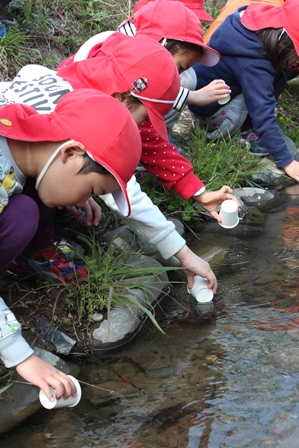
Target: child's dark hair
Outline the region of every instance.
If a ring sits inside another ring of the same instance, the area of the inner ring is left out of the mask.
[[[127,92],[118,93],[117,96],[113,95],[111,96],[117,97],[117,99],[123,103],[128,110],[132,113],[136,107],[136,106],[140,106],[138,105],[143,104],[141,100],[131,94],[130,91],[125,91]]]
[[[84,157],[84,161],[83,165],[79,171],[80,174],[87,174],[93,172],[100,174],[106,175],[107,174],[111,174],[107,169],[100,164],[96,162],[86,153],[85,153]]]
[[[286,31],[282,28],[277,29],[271,28],[265,28],[260,30],[256,31],[256,34],[259,38],[265,47],[266,53],[273,63],[275,65],[283,70],[288,74],[288,64],[289,60],[297,54],[294,46],[291,40]]]
[[[203,50],[201,46],[188,42],[184,41],[180,41],[172,39],[167,39],[166,42],[165,47],[172,55],[173,56],[179,52],[181,51],[186,52],[190,51],[198,53],[199,56],[202,56],[203,52]],[[163,38],[160,42],[163,44]]]
[[[127,109],[131,112],[135,109],[135,107],[141,104],[143,104],[141,100],[140,100],[136,97],[132,95],[128,92],[127,91],[124,95],[125,105]]]

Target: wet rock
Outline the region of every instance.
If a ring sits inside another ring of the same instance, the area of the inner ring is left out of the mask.
[[[93,344],[97,349],[101,345],[105,346],[110,345],[108,346],[122,345],[124,339],[126,340],[130,338],[131,335],[136,334],[136,330],[140,328],[140,319],[138,311],[129,312],[125,309],[121,307],[117,306],[111,311],[109,316],[110,322],[106,319],[104,320],[102,324],[95,329],[92,334],[93,340]],[[138,291],[131,291],[135,298]]]
[[[241,206],[241,210],[240,215],[246,216],[248,209],[253,208],[258,208],[261,212],[270,213],[276,212],[284,206],[285,198],[276,191],[271,191],[271,190],[253,187],[245,187],[241,188],[237,188],[233,190],[233,194],[237,197],[239,201]]]
[[[289,137],[285,135],[283,135],[284,138],[288,148],[292,155],[296,158],[298,156],[299,150],[296,145],[294,141]]]
[[[140,246],[137,235],[126,225],[115,229],[106,233],[103,238],[105,242],[111,243],[118,249],[121,251],[126,250],[132,252],[140,250]]]
[[[261,170],[260,172],[255,174],[251,176],[249,180],[251,180],[254,184],[266,187],[283,188],[289,185],[294,183],[294,180],[288,177],[282,169],[278,169],[275,164],[271,160],[267,158],[263,158],[260,162]]]
[[[120,306],[115,306],[110,312],[109,318],[103,319],[100,323],[93,326],[90,341],[93,353],[100,358],[108,353],[128,343],[131,339],[135,337],[142,327],[147,315],[138,307],[132,305],[132,309],[128,309]],[[158,276],[154,274],[146,279],[143,285],[143,289],[139,288],[134,288],[129,291],[124,293],[124,297],[128,297],[142,306],[148,308],[158,303],[169,290],[167,273],[164,273]],[[152,267],[153,271],[157,268],[162,267],[160,263],[155,260],[145,256],[137,258],[142,260],[142,264],[139,263],[139,266],[146,267]]]
[[[98,313],[94,313],[91,317],[92,321],[95,322],[101,322],[103,319],[104,318],[102,314]]]
[[[256,208],[250,208],[243,217],[242,220],[242,225],[252,226],[259,227],[263,227],[265,224],[267,219],[267,215]]]
[[[233,194],[238,198],[241,203],[243,203],[248,206],[255,207],[256,207],[274,198],[274,193],[273,193],[269,190],[264,189],[260,188],[250,187],[242,187],[244,188],[239,188],[233,189]]]
[[[254,280],[254,285],[263,285],[275,283],[277,280],[277,276],[273,274],[270,273],[266,275],[263,275],[260,277]]]
[[[293,426],[292,427],[293,431],[291,435],[286,436],[283,440],[279,442],[279,446],[282,448],[296,448],[298,447],[299,429],[297,428],[296,427],[296,422],[293,422]],[[291,432],[290,429],[286,428],[289,434]]]
[[[16,373],[15,373],[12,381],[20,381],[18,382],[13,382],[12,386],[8,388],[5,392],[1,394],[0,419],[0,434],[4,434],[11,430],[36,412],[41,408],[41,405],[38,398],[39,390],[38,388],[26,382]],[[34,350],[37,355],[44,360],[57,368],[67,374],[70,374],[76,377],[80,370],[78,366],[64,361],[57,356],[45,350],[35,347]]]
[[[128,225],[125,225],[118,228],[108,232],[104,236],[104,240],[115,245],[115,246],[121,250],[126,249],[130,250],[130,252],[141,250],[144,254],[149,256],[160,257],[160,254],[155,245],[151,244],[147,240],[143,239],[141,235],[137,235],[134,231],[130,229]],[[178,233],[183,237],[185,232],[184,226],[182,222],[177,219],[168,219],[173,222]],[[159,259],[160,263],[162,261]]]

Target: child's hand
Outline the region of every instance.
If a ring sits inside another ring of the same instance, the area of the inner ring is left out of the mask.
[[[85,222],[88,226],[98,226],[98,225],[101,220],[102,212],[101,213],[101,208],[97,202],[92,198],[91,198],[86,201],[86,202],[83,207],[80,208],[83,210],[83,215],[82,213],[78,208],[74,206],[72,207],[65,207],[68,211],[70,213],[81,222]]]
[[[85,204],[82,208],[85,214],[85,221],[88,226],[93,226],[97,227],[101,220],[102,211],[101,213],[101,208],[97,202],[92,198],[91,198],[87,200]]]
[[[185,245],[182,249],[175,254],[175,257],[179,259],[181,266],[183,267],[187,277],[188,287],[190,290],[193,286],[194,282],[194,275],[199,275],[204,278],[208,279],[208,286],[215,294],[217,290],[217,280],[214,273],[211,268],[209,264],[204,260],[199,257]]]
[[[288,176],[289,176],[298,182],[299,182],[299,162],[298,162],[295,160],[289,164],[283,167],[283,168]]]
[[[17,372],[27,381],[43,390],[50,401],[52,397],[52,393],[50,389],[50,385],[55,390],[57,399],[62,397],[66,399],[71,396],[76,396],[76,388],[71,379],[65,374],[43,360],[34,354],[31,355],[31,356],[16,366]]]
[[[200,195],[194,197],[195,201],[207,210],[216,221],[221,222],[221,218],[217,211],[217,207],[222,204],[223,200],[229,200],[229,199],[234,201],[238,204],[238,208],[240,209],[240,205],[237,198],[231,194],[232,190],[230,187],[225,185],[221,189],[214,192],[209,192],[205,191]]]
[[[205,106],[212,103],[225,98],[231,93],[229,86],[222,80],[214,80],[206,86],[198,90],[194,91],[190,91],[186,102],[188,105]]]

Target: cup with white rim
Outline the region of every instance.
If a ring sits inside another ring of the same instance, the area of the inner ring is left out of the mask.
[[[229,229],[233,228],[237,226],[239,222],[238,208],[238,204],[234,201],[230,199],[222,202],[219,214],[222,219],[222,221],[218,224],[224,228]]]
[[[191,289],[187,288],[188,293],[192,295],[196,299],[198,303],[204,303],[211,302],[213,298],[213,290],[208,287],[208,283],[207,279],[202,277],[198,275],[194,275],[194,284],[192,288]]]
[[[231,98],[230,94],[227,95],[227,96],[223,98],[218,100],[218,104],[223,105],[224,105],[229,102]],[[225,85],[225,81],[224,80],[220,80],[224,83]]]
[[[231,98],[230,94],[227,95],[227,96],[223,98],[218,100],[218,104],[223,105],[224,105],[229,102]]]
[[[79,402],[81,398],[81,387],[77,379],[70,375],[67,376],[72,380],[72,381],[76,387],[77,393],[76,397],[71,396],[66,399],[63,399],[63,397],[58,400],[56,398],[56,391],[52,387],[50,388],[54,398],[54,401],[50,401],[42,390],[40,390],[39,395],[39,399],[43,407],[47,409],[51,409],[65,407],[72,407],[76,406]]]

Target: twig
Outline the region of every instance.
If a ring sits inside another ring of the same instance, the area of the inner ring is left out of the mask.
[[[115,391],[98,386],[85,382],[81,380],[78,380],[78,382],[87,386],[112,393],[116,392]],[[26,385],[30,385],[32,386],[33,384],[29,382],[22,381],[16,380],[14,380],[13,383],[23,384]]]
[[[64,293],[64,289],[62,289],[58,292],[53,305],[52,318],[53,320],[57,304],[59,298],[62,293],[63,291]]]
[[[84,382],[84,381],[79,380],[78,379],[79,383],[81,383],[88,386],[93,387],[100,390],[107,391],[111,393],[114,393],[115,391],[109,389],[103,388],[99,386],[94,385],[89,383]]]

